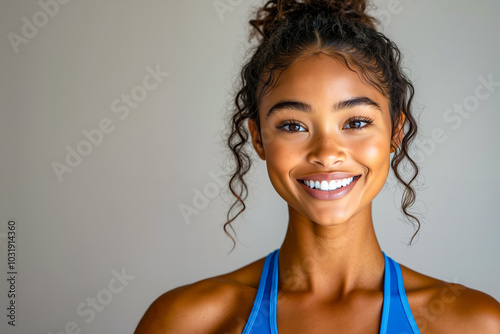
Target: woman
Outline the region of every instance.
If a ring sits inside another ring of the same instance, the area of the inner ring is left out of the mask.
[[[419,170],[408,154],[409,146],[416,133],[417,127],[411,108],[413,86],[401,71],[399,49],[375,28],[374,19],[365,13],[366,1],[311,1],[268,1],[250,22],[262,40],[242,72],[242,86],[236,98],[236,108],[232,120],[232,132],[228,139],[237,167],[229,185],[236,198],[242,209],[226,223],[224,230],[245,209],[246,186],[243,177],[250,167],[250,157],[244,148],[250,134],[254,149],[266,164],[270,180],[279,195],[288,203],[289,219],[287,232],[281,247],[267,256],[231,273],[210,278],[169,291],[155,301],[141,320],[136,333],[460,333],[500,333],[500,303],[484,293],[423,275],[395,262],[381,250],[374,231],[372,217],[372,202],[386,181],[390,166],[404,187],[402,211],[419,229],[420,223],[408,210],[416,199],[412,184]],[[398,169],[405,160],[414,172],[408,177]]]

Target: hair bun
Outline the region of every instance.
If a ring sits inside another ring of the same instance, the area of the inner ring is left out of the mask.
[[[302,16],[307,13],[331,13],[331,15],[356,22],[370,27],[376,29],[375,23],[378,21],[366,13],[366,9],[368,6],[368,0],[305,0],[301,1],[281,0],[269,0],[263,7],[258,9],[255,13],[255,19],[249,21],[254,28],[251,33],[250,38],[257,34],[265,37],[269,35],[275,24],[288,20]]]

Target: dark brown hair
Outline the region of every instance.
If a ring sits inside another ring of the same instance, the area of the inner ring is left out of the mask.
[[[229,189],[236,199],[228,210],[224,231],[233,240],[233,250],[236,242],[226,228],[230,227],[235,232],[231,224],[246,208],[244,201],[249,193],[244,177],[250,169],[252,162],[248,148],[249,134],[246,121],[250,119],[254,120],[260,133],[258,107],[263,96],[272,89],[281,74],[295,60],[300,57],[325,54],[343,61],[348,68],[356,72],[389,99],[392,134],[400,127],[401,113],[404,117],[402,141],[395,151],[391,161],[391,167],[397,180],[403,185],[403,194],[401,202],[402,211],[414,226],[416,230],[411,239],[410,245],[420,229],[420,222],[416,216],[409,212],[409,207],[415,203],[416,193],[412,186],[418,174],[418,167],[415,162],[409,155],[409,146],[417,133],[417,123],[412,113],[411,105],[414,94],[414,87],[402,70],[400,51],[394,43],[376,29],[377,20],[366,13],[367,0],[337,1],[318,0],[290,1],[270,0],[253,14],[255,18],[249,21],[252,27],[249,40],[258,38],[258,44],[251,52],[250,58],[243,66],[237,93],[234,101],[235,107],[230,117],[231,130],[226,140],[235,162],[233,173],[229,181]],[[238,207],[241,208],[231,218],[231,213]],[[405,161],[410,164],[408,168],[400,164]],[[410,173],[405,178],[402,171]]]

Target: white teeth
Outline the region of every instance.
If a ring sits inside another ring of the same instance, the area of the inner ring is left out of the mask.
[[[344,187],[348,185],[353,181],[354,177],[350,177],[352,178],[348,178],[339,180],[332,180],[328,182],[328,181],[324,180],[322,181],[304,180],[305,185],[306,185],[312,189],[319,189],[323,191],[330,191],[335,190],[339,188]]]

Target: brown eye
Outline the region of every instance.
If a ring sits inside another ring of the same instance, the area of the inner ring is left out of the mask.
[[[363,127],[364,126],[362,125],[367,123],[362,121],[356,120],[358,121],[353,121],[348,124],[348,128],[359,128]]]
[[[289,130],[292,131],[299,131],[301,127],[299,125],[295,124],[290,124],[289,126]]]
[[[349,119],[348,122],[344,128],[345,129],[360,129],[364,128],[373,122],[372,121],[372,120],[365,118],[355,118],[353,119]]]
[[[277,126],[277,129],[283,129],[284,131],[293,133],[294,132],[301,132],[306,131],[304,127],[299,124],[300,123],[290,121],[286,121]]]

